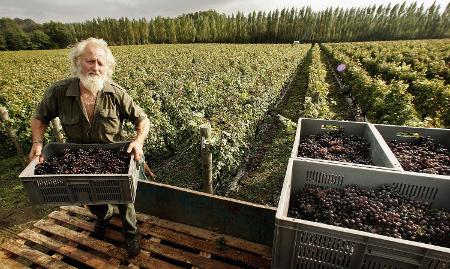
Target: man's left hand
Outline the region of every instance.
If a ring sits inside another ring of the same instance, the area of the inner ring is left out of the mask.
[[[140,160],[142,155],[143,155],[143,147],[141,143],[137,141],[134,141],[130,143],[128,149],[127,148],[127,153],[131,153],[134,155],[134,159],[135,161],[139,161]]]

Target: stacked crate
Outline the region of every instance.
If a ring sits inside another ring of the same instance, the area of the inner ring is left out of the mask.
[[[409,268],[450,268],[450,248],[441,247],[372,233],[289,217],[288,212],[290,199],[305,187],[338,188],[353,184],[372,189],[384,184],[393,184],[401,194],[429,202],[432,208],[444,208],[450,211],[450,176],[445,176],[411,172],[405,172],[385,141],[394,138],[399,140],[399,132],[404,139],[416,139],[420,135],[433,137],[437,142],[449,147],[450,143],[450,130],[442,129],[430,129],[368,124],[360,122],[332,121],[300,118],[298,123],[296,138],[288,165],[276,216],[273,249],[272,268]],[[370,155],[374,165],[366,165],[297,157],[299,144],[302,137],[312,134],[320,134],[335,129],[333,126],[343,127],[344,133],[362,136],[370,143]],[[404,133],[415,133],[405,137]]]

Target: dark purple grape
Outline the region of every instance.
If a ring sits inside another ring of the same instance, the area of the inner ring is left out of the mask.
[[[440,144],[433,142],[432,138],[428,137],[422,137],[412,142],[400,142],[396,140],[392,140],[387,142],[390,148],[401,164],[404,170],[409,171],[437,174],[446,175],[450,175],[450,152],[447,148]]]
[[[370,145],[363,137],[345,134],[342,130],[338,130],[318,135],[311,135],[302,137],[298,149],[298,157],[304,157],[322,159],[335,161],[339,161],[371,165],[370,152],[369,153]]]
[[[428,202],[412,199],[398,193],[393,185],[384,185],[371,190],[354,185],[339,189],[304,188],[296,195],[291,198],[288,215],[292,217],[334,225],[388,236],[432,244],[445,247],[450,247],[450,211],[443,209],[430,209]]]
[[[90,148],[86,149],[65,149],[63,153],[64,154],[52,156],[49,160],[35,166],[35,175],[52,174],[124,174],[128,173],[130,154],[127,153],[125,148],[115,149],[115,150],[96,148]]]

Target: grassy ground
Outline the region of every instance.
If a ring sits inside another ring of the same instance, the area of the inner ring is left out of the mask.
[[[278,201],[281,190],[286,169],[295,136],[296,124],[280,115],[270,115],[266,121],[267,125],[267,129],[263,132],[259,133],[252,153],[249,158],[244,172],[239,179],[235,187],[229,192],[228,196],[233,198],[270,206],[277,206]]]
[[[158,182],[194,190],[201,190],[202,179],[201,177],[199,149],[194,142],[189,145],[181,145],[171,158],[162,160],[154,159],[152,160],[151,156],[146,158],[147,162],[156,176],[156,181]]]
[[[328,98],[330,109],[334,112],[335,116],[334,119],[339,120],[355,120],[356,112],[352,109],[349,108],[344,96],[336,82],[331,69],[332,67],[328,66],[328,62],[326,60],[326,56],[322,50],[321,55],[321,62],[325,65],[327,69],[326,82],[330,85]]]
[[[237,181],[236,185],[228,194],[229,197],[264,205],[276,207],[278,203],[287,166],[295,137],[296,127],[296,123],[302,112],[304,99],[307,85],[307,76],[305,66],[307,63],[302,62],[297,69],[297,71],[287,89],[286,94],[277,107],[270,112],[255,137],[254,147],[250,149],[250,154],[243,173]]]
[[[18,176],[23,168],[21,161],[18,157],[9,157],[0,160],[0,244],[8,237],[15,237],[14,235],[25,228],[32,226],[34,222],[42,218],[54,209],[54,207],[44,206],[32,206],[29,202]]]

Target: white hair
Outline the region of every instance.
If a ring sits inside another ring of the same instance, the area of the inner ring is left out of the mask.
[[[106,76],[106,80],[112,80],[112,76],[116,65],[116,61],[112,53],[107,44],[103,39],[98,39],[92,37],[81,41],[75,45],[69,54],[69,60],[71,64],[70,71],[73,76],[79,77],[81,74],[81,66],[80,59],[83,54],[86,47],[91,44],[103,49],[105,53],[105,62]]]

